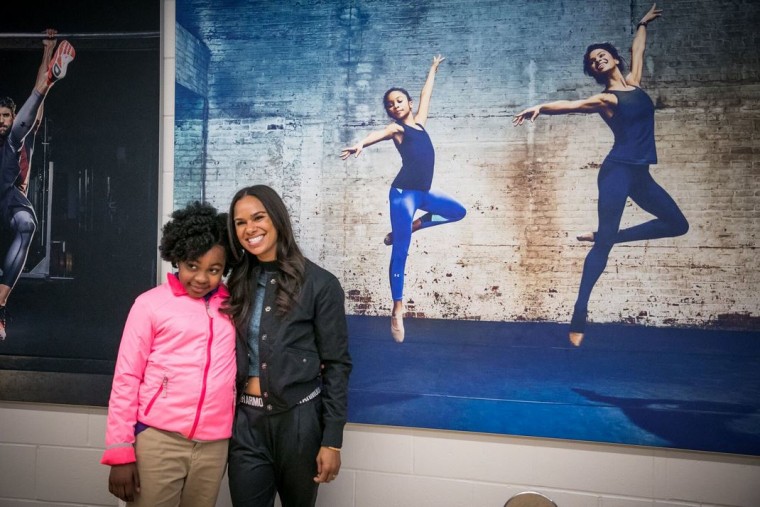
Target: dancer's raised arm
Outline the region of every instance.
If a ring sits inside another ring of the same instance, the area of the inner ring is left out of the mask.
[[[581,113],[585,114],[596,113],[602,114],[609,110],[612,104],[610,94],[606,93],[600,93],[587,98],[573,101],[566,100],[554,101],[533,106],[522,111],[514,116],[513,123],[514,126],[522,125],[526,119],[532,122],[541,114],[553,115],[557,115],[573,113]]]
[[[662,9],[657,9],[654,3],[649,10],[641,19],[637,26],[631,49],[631,67],[630,72],[626,77],[626,83],[630,85],[639,86],[642,77],[643,69],[643,59],[646,43],[646,31],[648,23],[661,16]]]
[[[433,58],[432,64],[428,73],[426,81],[421,92],[419,107],[415,115],[416,123],[425,126],[429,109],[429,105],[432,94],[435,79],[435,75],[440,64],[444,59],[446,58],[439,54]]]
[[[382,141],[391,139],[396,134],[403,133],[403,128],[396,123],[392,123],[383,129],[371,132],[363,140],[356,144],[342,149],[340,157],[344,160],[348,158],[353,153],[357,158],[365,147],[369,146]]]

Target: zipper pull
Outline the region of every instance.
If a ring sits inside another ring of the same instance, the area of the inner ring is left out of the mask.
[[[168,393],[168,379],[165,375],[162,382],[162,388],[163,394],[162,392],[162,397],[166,398]]]

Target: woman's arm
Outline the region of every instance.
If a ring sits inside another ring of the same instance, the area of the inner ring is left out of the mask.
[[[614,95],[607,93],[602,93],[583,99],[571,101],[567,100],[556,101],[537,105],[526,109],[515,115],[513,122],[513,126],[520,126],[527,119],[533,122],[541,113],[551,115],[556,115],[574,113],[581,113],[585,114],[596,113],[603,114],[609,110],[615,99]]]
[[[316,344],[322,367],[321,373],[322,385],[321,397],[323,406],[322,419],[323,424],[322,447],[342,448],[343,429],[347,418],[348,384],[349,376],[352,369],[352,363],[348,347],[348,331],[345,313],[345,300],[344,293],[337,278],[329,274],[329,279],[319,282],[320,287],[315,295],[314,306],[314,325]]]
[[[631,66],[630,72],[626,77],[626,83],[630,85],[639,86],[641,81],[643,70],[643,59],[646,43],[646,28],[648,23],[661,16],[662,9],[657,9],[654,3],[649,11],[644,15],[639,23],[638,23],[632,45]]]
[[[416,114],[415,115],[415,121],[423,126],[425,125],[428,115],[430,101],[432,94],[435,79],[435,75],[440,64],[445,59],[442,55],[438,55],[433,58],[433,62],[431,66],[424,86],[421,93],[419,106]]]
[[[395,135],[403,132],[403,128],[396,123],[392,123],[382,130],[374,131],[367,135],[363,140],[356,144],[342,149],[340,157],[344,160],[348,158],[353,153],[357,158],[364,148],[365,147],[370,146],[381,141],[390,139]]]

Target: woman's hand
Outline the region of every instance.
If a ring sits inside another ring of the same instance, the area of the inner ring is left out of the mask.
[[[639,24],[647,25],[648,23],[661,16],[662,9],[657,9],[655,4],[653,4],[649,11],[644,15]]]
[[[316,460],[317,462],[317,470],[318,474],[314,478],[314,482],[319,483],[328,483],[336,479],[339,473],[341,465],[341,458],[339,450],[330,448],[325,446],[321,446]]]
[[[140,493],[140,482],[136,464],[137,463],[133,462],[121,465],[112,465],[109,477],[109,492],[121,500],[127,502],[131,502],[135,500],[135,493]]]
[[[437,70],[437,69],[441,62],[445,60],[445,59],[446,58],[439,54],[433,58],[433,62],[431,66],[432,69]]]
[[[356,145],[348,147],[342,149],[340,157],[342,160],[346,160],[353,153],[355,157],[359,156],[363,149],[363,144],[361,143],[356,144]]]
[[[541,107],[540,105],[537,105],[526,109],[515,115],[513,122],[513,126],[517,126],[522,125],[527,118],[532,124],[539,115]]]

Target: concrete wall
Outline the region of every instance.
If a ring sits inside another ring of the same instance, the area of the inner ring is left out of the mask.
[[[386,270],[390,252],[381,242],[389,227],[386,195],[401,160],[390,141],[366,149],[360,158],[340,162],[339,149],[389,122],[379,102],[387,87],[402,85],[417,99],[433,54],[447,56],[437,75],[428,128],[436,148],[435,186],[465,203],[469,215],[458,224],[431,229],[414,236],[407,266],[406,296],[417,316],[459,319],[569,321],[588,244],[575,241],[576,234],[596,228],[596,175],[613,137],[597,116],[540,117],[533,127],[512,128],[511,115],[534,102],[589,96],[601,88],[582,72],[582,52],[590,42],[611,41],[627,56],[635,24],[652,3],[626,0],[573,2],[521,0],[427,1],[353,1],[287,2],[183,0],[182,5],[195,13],[179,20],[209,51],[209,108],[206,197],[223,207],[237,188],[256,182],[269,183],[284,193],[306,252],[339,276],[349,294],[353,314],[387,315],[391,305]],[[660,163],[652,168],[653,175],[676,199],[692,225],[685,237],[617,245],[590,301],[590,321],[655,325],[760,327],[760,304],[753,289],[760,281],[756,250],[760,223],[757,179],[760,118],[760,65],[757,3],[749,1],[675,0],[667,3],[663,17],[650,24],[643,85],[656,103],[657,138]],[[194,179],[194,154],[190,150],[176,156],[178,182]],[[630,226],[650,217],[629,202],[621,225]],[[182,204],[190,194],[174,196]]]

